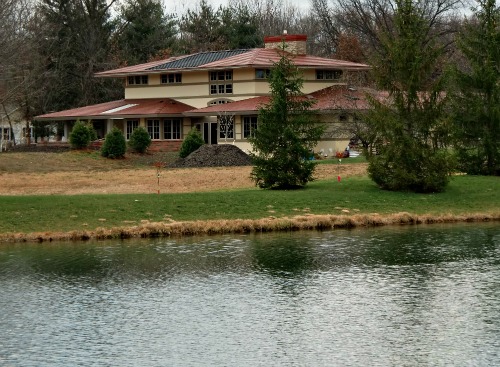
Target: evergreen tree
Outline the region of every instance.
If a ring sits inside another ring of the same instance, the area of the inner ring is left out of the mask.
[[[198,9],[190,10],[181,18],[180,25],[181,34],[180,43],[181,52],[190,53],[205,51],[211,51],[231,49],[238,49],[253,48],[261,46],[263,41],[259,33],[257,16],[251,13],[247,5],[232,5],[225,7],[221,6],[216,10],[204,0],[201,0],[198,5]]]
[[[180,26],[180,42],[181,53],[191,53],[207,51],[221,50],[225,48],[223,36],[221,31],[220,10],[216,10],[204,0],[201,0],[198,5],[198,9],[193,10],[189,9],[185,15],[181,17]]]
[[[126,143],[125,138],[122,131],[115,127],[106,135],[104,143],[101,149],[101,155],[104,157],[110,158],[112,159],[123,158],[126,152]]]
[[[465,31],[461,34],[458,45],[469,64],[464,70],[454,69],[454,89],[451,93],[453,97],[453,117],[455,144],[460,169],[470,174],[500,175],[500,8],[495,5],[495,0],[479,0],[479,8],[472,19],[466,24]]]
[[[193,128],[189,132],[187,136],[184,139],[181,145],[179,153],[180,158],[185,158],[193,152],[205,144],[205,143],[201,134],[197,129]]]
[[[383,189],[420,192],[439,192],[445,189],[452,166],[449,156],[444,148],[447,136],[445,117],[443,112],[444,104],[443,88],[440,74],[443,61],[444,48],[437,41],[430,24],[431,20],[426,18],[418,2],[411,0],[395,0],[397,6],[391,29],[384,30],[380,38],[380,52],[374,64],[374,76],[379,88],[388,91],[389,95],[387,99],[372,98],[371,103],[373,108],[367,115],[367,121],[377,133],[377,141],[373,144],[378,154],[369,156],[369,164],[368,171],[371,178]]]
[[[102,78],[95,78],[93,74],[109,67],[110,38],[113,27],[110,17],[109,6],[115,1],[97,0],[42,0],[37,10],[42,33],[37,35],[38,45],[37,54],[32,59],[43,61],[39,68],[39,74],[43,76],[37,86],[42,91],[37,102],[37,113],[62,110],[101,102],[117,97],[118,93],[122,93],[116,82]]]
[[[77,149],[83,149],[89,146],[92,138],[91,135],[92,135],[88,125],[81,121],[77,120],[69,136],[69,141],[72,148]]]
[[[121,20],[120,21],[119,30],[116,34],[116,41],[119,49],[120,61],[132,65],[147,62],[160,54],[171,53],[174,46],[176,33],[176,23],[174,17],[165,14],[162,4],[159,0],[129,0],[120,9]]]
[[[145,153],[147,149],[148,149],[152,142],[150,135],[144,127],[136,127],[133,131],[130,137],[128,144],[133,150],[139,153]]]
[[[238,6],[229,6],[221,10],[221,31],[225,44],[225,48],[230,49],[241,49],[262,47],[263,39],[259,34],[258,23],[256,15],[250,13],[247,5],[240,5]]]
[[[288,53],[284,51],[287,45],[283,45],[280,60],[274,64],[270,74],[269,82],[271,91],[270,103],[259,110],[258,125],[253,137],[249,139],[254,151],[251,155],[254,165],[251,176],[257,185],[262,188],[279,189],[288,189],[301,188],[311,181],[315,166],[314,162],[310,160],[313,149],[324,132],[324,126],[318,124],[313,121],[311,113],[312,101],[302,96],[301,90],[303,82],[299,71]]]

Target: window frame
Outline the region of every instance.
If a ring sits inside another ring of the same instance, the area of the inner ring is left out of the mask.
[[[219,70],[217,71],[209,71],[209,95],[222,95],[233,94],[233,70]],[[232,81],[229,84],[228,81]]]
[[[223,130],[221,127],[221,123],[219,120],[217,123],[219,132],[218,136],[220,137],[218,139],[220,140],[235,139],[235,121],[233,117],[231,123],[227,131],[223,131]],[[227,136],[224,135],[227,134]]]
[[[271,70],[269,69],[255,69],[255,79],[260,80],[264,80],[269,78],[270,76]]]
[[[254,132],[258,125],[258,116],[242,116],[243,124],[243,138],[247,139],[254,136]]]
[[[160,140],[160,120],[158,119],[147,119],[146,122],[147,129],[148,133],[150,136],[151,140]]]
[[[163,84],[181,84],[182,82],[182,73],[168,73],[164,74],[161,74],[160,77],[160,83]]]
[[[149,83],[149,79],[148,75],[131,75],[127,77],[127,84],[130,85],[148,85]]]
[[[126,120],[126,140],[129,140],[132,133],[135,129],[139,127],[139,120],[137,119],[129,119],[131,120]]]
[[[168,118],[163,120],[163,139],[166,140],[181,140],[182,138],[182,119],[180,118]],[[170,137],[166,136],[170,134]]]
[[[338,69],[316,69],[316,80],[339,80],[342,78],[343,72],[342,70]]]

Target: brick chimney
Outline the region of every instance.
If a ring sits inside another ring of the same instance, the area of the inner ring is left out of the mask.
[[[293,54],[300,55],[306,55],[306,47],[307,35],[288,35],[285,30],[282,35],[276,36],[268,36],[264,37],[265,49],[274,48],[281,48],[283,41],[286,45],[287,46],[285,50]]]

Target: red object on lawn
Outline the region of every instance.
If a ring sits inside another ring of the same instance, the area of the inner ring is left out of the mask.
[[[341,176],[339,175],[337,178],[339,183],[341,180]]]

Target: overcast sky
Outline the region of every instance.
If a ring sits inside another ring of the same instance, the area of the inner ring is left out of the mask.
[[[168,13],[176,13],[180,14],[184,13],[188,9],[195,9],[196,5],[200,3],[200,0],[163,0],[166,9]],[[296,6],[300,9],[302,9],[305,11],[310,8],[310,0],[282,0],[283,2],[291,4]],[[206,0],[207,3],[211,5],[216,9],[221,5],[227,5],[230,0]],[[249,0],[247,1],[253,1]]]

